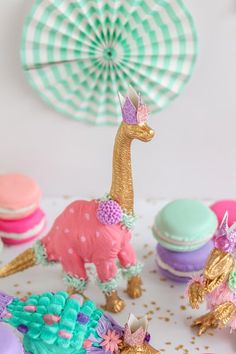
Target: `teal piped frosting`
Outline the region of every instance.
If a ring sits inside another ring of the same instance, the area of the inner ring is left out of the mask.
[[[113,291],[116,290],[122,278],[122,271],[120,270],[118,270],[117,275],[112,279],[106,282],[100,282],[102,281],[98,280],[98,285],[101,290],[105,293],[108,293]]]
[[[134,276],[136,276],[140,274],[143,268],[143,264],[142,263],[138,263],[135,265],[133,265],[129,267],[123,268],[122,269],[123,274],[128,278],[130,278]]]
[[[136,220],[136,216],[133,214],[129,214],[126,210],[122,208],[122,212],[121,225],[125,226],[127,229],[132,230],[134,229],[135,224]],[[100,197],[100,201],[104,201],[111,200],[112,198],[109,194],[105,194],[101,199]]]
[[[35,253],[36,259],[37,264],[40,264],[46,266],[50,265],[54,265],[56,263],[51,261],[49,262],[47,259],[47,255],[46,250],[41,241],[39,240],[35,242],[33,246],[33,249]]]
[[[236,292],[236,267],[235,267],[232,272],[231,272],[229,277],[228,284],[229,288],[234,292]]]
[[[87,300],[82,303],[78,297],[70,297],[65,291],[54,293],[47,292],[40,295],[33,295],[23,299],[14,298],[12,302],[7,307],[8,316],[3,317],[3,321],[15,327],[24,334],[24,344],[26,352],[31,352],[35,354],[75,354],[83,354],[87,351],[83,348],[83,343],[88,337],[96,339],[94,344],[96,347],[97,329],[98,323],[104,314],[103,311],[97,308],[94,302]],[[51,315],[56,316],[58,320],[52,323],[48,323],[44,318]],[[28,311],[26,307],[34,307],[34,311]],[[68,337],[61,336],[61,333],[66,333]]]
[[[68,286],[72,287],[82,292],[85,291],[85,290],[87,286],[87,280],[83,279],[81,279],[74,277],[70,274],[68,273],[64,273],[64,277],[63,278],[65,282]]]
[[[121,221],[122,225],[126,226],[129,230],[133,230],[135,225],[136,220],[136,216],[132,214],[129,214],[124,211],[123,212],[122,219]]]
[[[162,246],[170,250],[183,252],[187,251],[191,251],[199,248],[208,242],[214,234],[217,228],[218,222],[215,214],[210,208],[198,200],[184,199],[180,199],[168,203],[156,216],[153,227],[152,226],[153,235]]]

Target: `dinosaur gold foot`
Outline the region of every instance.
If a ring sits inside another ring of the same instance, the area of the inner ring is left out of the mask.
[[[110,293],[105,293],[106,300],[106,304],[101,307],[106,311],[110,312],[115,313],[121,312],[125,306],[125,304],[123,300],[118,296],[117,291],[113,291]]]
[[[210,312],[198,318],[193,322],[192,327],[199,327],[198,334],[200,336],[207,331],[207,329],[211,328],[212,327],[217,327],[218,324],[216,319],[214,315],[214,312]]]
[[[88,300],[89,298],[85,296],[82,292],[78,291],[76,288],[72,287],[68,287],[67,289],[67,293],[70,295],[72,295],[77,294],[82,296],[84,300]]]
[[[218,322],[218,326],[221,328],[225,327],[233,316],[236,314],[236,305],[231,302],[225,302],[217,307],[214,311],[214,315]]]
[[[142,289],[141,284],[142,286],[142,281],[140,276],[134,276],[128,280],[127,293],[131,298],[138,298],[142,296]]]
[[[199,308],[199,304],[203,302],[205,293],[204,287],[198,282],[195,282],[191,284],[188,291],[189,301],[190,304],[193,309],[197,309]]]
[[[198,326],[199,330],[198,335],[205,333],[207,329],[211,327],[216,328],[222,328],[226,326],[232,317],[232,316],[236,314],[236,306],[231,302],[225,302],[214,309],[214,311],[210,312],[205,315],[198,318],[193,322],[192,326]]]

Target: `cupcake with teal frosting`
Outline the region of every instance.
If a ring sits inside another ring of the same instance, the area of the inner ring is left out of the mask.
[[[46,292],[40,295],[32,295],[28,297],[16,298],[0,292],[0,322],[4,322],[14,327],[22,334],[24,350],[28,354],[118,354],[139,353],[138,349],[142,348],[142,353],[147,354],[157,354],[158,352],[149,345],[150,336],[147,330],[147,319],[144,318],[140,320],[136,319],[134,315],[130,315],[129,321],[123,327],[116,323],[113,318],[100,309],[96,307],[95,303],[89,300],[84,300],[82,296],[78,295],[69,295],[65,292],[61,291],[56,293]],[[0,349],[1,354],[10,353],[19,354],[12,351],[2,353]]]

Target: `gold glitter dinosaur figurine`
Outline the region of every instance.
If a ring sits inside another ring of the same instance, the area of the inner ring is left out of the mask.
[[[109,195],[104,199],[87,201],[79,200],[72,203],[58,216],[48,234],[31,248],[27,250],[10,263],[0,269],[0,277],[5,277],[38,264],[48,265],[54,263],[60,263],[63,268],[65,280],[68,286],[69,293],[83,293],[87,285],[86,263],[91,263],[95,265],[98,277],[98,284],[105,296],[106,302],[104,309],[111,312],[120,312],[124,307],[124,301],[119,297],[116,289],[122,274],[128,278],[127,294],[132,298],[139,298],[142,294],[142,283],[140,275],[142,267],[137,261],[135,252],[130,243],[131,233],[135,219],[133,208],[134,201],[131,162],[131,143],[135,139],[148,143],[153,137],[155,132],[147,125],[148,111],[147,106],[143,104],[139,95],[130,87],[127,97],[119,95],[121,106],[123,121],[120,126],[117,133],[114,147],[112,183]],[[117,260],[119,261],[120,269],[117,268]]]
[[[235,261],[233,253],[236,243],[236,227],[235,223],[230,229],[228,226],[228,214],[226,213],[214,239],[215,247],[210,254],[207,260],[203,275],[192,279],[188,285],[187,292],[190,304],[193,309],[198,309],[200,304],[206,299],[207,303],[207,308],[211,311],[206,314],[198,318],[193,322],[192,326],[199,327],[198,334],[202,335],[209,327],[216,328],[230,327],[232,331],[236,329],[236,274]]]

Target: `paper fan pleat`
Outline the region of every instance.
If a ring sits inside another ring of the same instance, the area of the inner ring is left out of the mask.
[[[36,0],[24,26],[21,50],[22,65],[29,81],[43,99],[58,111],[75,119],[95,124],[118,124],[121,118],[119,103],[117,97],[117,91],[126,91],[130,83],[137,90],[141,92],[152,113],[161,110],[173,100],[183,89],[192,74],[197,53],[197,37],[192,17],[182,0],[89,0]]]

